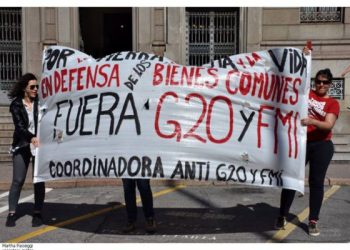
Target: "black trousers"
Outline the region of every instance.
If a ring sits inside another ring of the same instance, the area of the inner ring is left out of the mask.
[[[126,207],[128,222],[132,223],[136,221],[137,217],[136,193],[136,184],[140,193],[142,204],[144,215],[146,219],[154,217],[153,198],[149,179],[124,179],[123,177],[122,182],[123,180],[124,194]]]
[[[309,205],[310,209],[309,220],[318,220],[324,194],[324,182],[327,170],[334,153],[334,146],[331,140],[326,141],[322,141],[308,142],[306,152],[306,165],[309,161],[310,164],[309,169],[309,182],[310,194]],[[287,189],[282,189],[280,205],[280,216],[287,216],[293,201],[296,191]]]
[[[30,162],[33,157],[32,156],[29,146],[20,149],[14,153],[13,158],[13,175],[12,184],[9,193],[9,211],[16,211],[20,195],[27,173]],[[42,209],[45,197],[45,184],[46,183],[43,182],[34,184],[34,201],[35,199],[34,207],[34,211],[41,211]],[[32,163],[34,166],[34,159]]]

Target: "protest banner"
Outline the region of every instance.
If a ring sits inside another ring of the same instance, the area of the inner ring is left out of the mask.
[[[303,192],[306,137],[306,128],[300,125],[300,119],[307,116],[307,104],[310,80],[311,57],[305,57],[298,48],[279,48],[227,57],[203,66],[182,66],[162,57],[141,52],[118,52],[99,59],[95,59],[77,50],[59,46],[53,46],[44,51],[39,95],[42,113],[39,132],[40,145],[36,158],[34,182],[75,178],[134,178],[179,179],[206,181],[224,181],[249,185],[283,187]]]

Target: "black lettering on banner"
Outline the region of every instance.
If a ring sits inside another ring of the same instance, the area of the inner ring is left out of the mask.
[[[60,106],[65,103],[69,101],[68,100],[64,100],[56,103],[57,109],[56,116],[55,114],[54,127],[58,126],[57,125],[57,119],[60,117],[62,117],[62,114],[60,112]],[[56,137],[56,128],[54,128],[53,137],[54,140]]]
[[[83,163],[82,168],[83,166],[82,172],[83,176],[87,176],[89,173],[91,169],[92,165],[91,161],[87,158],[85,158],[83,159]]]
[[[239,166],[236,171],[237,174],[236,174],[239,181],[240,182],[246,182],[247,179],[246,172],[245,168],[243,166]]]
[[[66,161],[64,165],[64,172],[65,176],[71,176],[72,170],[73,172],[73,167],[70,161]]]
[[[279,186],[283,186],[283,177],[282,179],[283,170],[281,170],[278,176],[278,180],[277,185]]]
[[[134,60],[136,57],[136,53],[132,51],[129,51],[127,55],[126,56],[127,61],[131,56],[132,58],[130,59]]]
[[[178,176],[182,179],[184,179],[184,175],[181,161],[179,159],[178,162],[170,178],[173,179],[176,175],[180,175]]]
[[[80,167],[80,161],[77,159],[76,158],[73,162],[73,168],[74,168],[73,172],[73,176],[76,176],[76,171],[78,172],[78,176],[81,176]]]
[[[71,131],[69,130],[69,126],[70,116],[73,106],[73,101],[71,100],[69,100],[69,107],[66,122],[66,134],[68,135],[72,135],[76,132],[77,128],[78,130],[79,120],[82,104],[82,98],[79,98],[80,105],[79,106],[76,117],[75,121],[75,125],[73,130]]]
[[[54,166],[55,168],[55,163],[52,161],[50,161],[49,164],[49,169],[51,177],[54,178],[56,177],[56,171],[53,170],[55,170]]]
[[[221,168],[226,166],[224,165],[226,164],[221,164],[217,166],[216,171],[216,179],[219,181],[225,181],[227,180],[227,176],[225,171],[220,172]]]
[[[153,174],[152,176],[153,178],[157,177],[158,174],[162,179],[164,176],[163,166],[162,164],[161,157],[158,156],[156,160],[156,161]]]
[[[235,172],[235,166],[234,165],[230,165],[229,164],[228,169],[232,169],[231,170],[229,177],[228,176],[227,181],[231,180],[235,182],[237,182],[237,180],[232,177],[234,172]]]
[[[122,111],[117,126],[115,130],[115,135],[118,134],[120,128],[123,121],[126,120],[134,120],[135,122],[135,124],[137,135],[140,135],[141,133],[140,122],[138,116],[137,110],[135,106],[134,99],[132,93],[128,93],[128,94],[124,103]],[[127,115],[125,114],[129,104],[131,105],[132,113],[131,115]]]
[[[108,171],[108,175],[109,177],[110,173],[112,169],[114,174],[116,176],[118,176],[117,169],[115,162],[115,160],[113,156],[109,164]]]
[[[210,171],[210,163],[208,160],[206,167],[206,173],[205,180],[208,180]]]
[[[227,57],[222,58],[218,60],[217,59],[218,67],[221,68],[225,68],[225,69],[229,67],[235,70],[238,70],[236,65],[235,64],[231,59],[230,57],[226,56]],[[211,67],[212,67],[216,66],[214,65],[215,61],[211,60]]]
[[[258,170],[256,168],[255,170],[251,169],[250,168],[250,172],[253,177],[251,184],[252,182],[252,184],[255,183],[256,179],[255,177]]]
[[[247,118],[245,115],[245,114],[241,109],[240,113],[245,122],[245,125],[243,130],[240,135],[238,139],[239,142],[241,142],[246,132],[249,127],[249,126],[252,121],[255,114],[254,110],[250,115],[248,119]]]
[[[123,59],[124,58],[119,58],[120,55],[122,55],[122,52],[117,52],[116,54],[115,52],[111,60],[114,61],[122,61]]]
[[[149,54],[144,52],[140,52],[138,56],[138,60],[147,60],[149,58]]]
[[[64,172],[63,166],[61,162],[58,162],[56,165],[56,172],[58,177],[62,177],[63,176],[63,172]]]
[[[128,174],[128,175],[132,177],[137,175],[140,170],[141,166],[141,162],[139,158],[137,156],[133,156],[129,159],[128,164],[127,170]],[[133,162],[136,162],[136,169],[133,173],[132,171],[132,168]]]
[[[107,93],[102,93],[100,96],[99,104],[96,121],[95,134],[99,134],[98,133],[100,123],[100,119],[102,115],[106,115],[110,117],[111,120],[110,125],[109,134],[111,135],[113,134],[114,124],[114,118],[113,111],[117,106],[119,102],[119,97],[117,93],[111,92],[105,92]],[[102,110],[103,98],[107,96],[112,96],[114,99],[113,105],[108,109],[106,110]]]
[[[185,164],[185,179],[189,179],[188,178],[192,180],[195,179],[196,173],[196,165],[194,161],[193,161],[191,165],[190,162],[186,161]]]
[[[121,176],[124,174],[127,169],[127,160],[123,157],[119,157],[118,162],[118,167],[119,165],[118,171],[119,169],[118,175]],[[121,167],[122,166],[124,167]]]
[[[272,60],[278,68],[279,72],[283,72],[284,70],[286,59],[288,54],[288,50],[286,49],[283,50],[283,54],[280,62],[276,57],[275,53],[278,52],[276,53],[280,54],[280,49],[271,49],[273,50],[268,50],[268,52],[270,55]]]
[[[63,63],[62,67],[66,67],[67,59],[67,58],[75,53],[74,50],[66,49],[61,50],[57,49],[54,50],[50,49],[46,51],[47,56],[46,54],[45,61],[43,66],[43,70],[44,72],[45,62],[46,62],[47,69],[50,70],[56,65],[55,67],[58,68],[61,66],[59,62],[63,61]]]
[[[199,175],[198,180],[202,180],[202,176],[203,166],[207,163],[205,162],[197,162],[195,163],[199,165]]]
[[[148,54],[144,53],[140,53],[139,57],[140,59],[141,54],[146,54],[147,56],[147,58],[144,60],[141,60],[140,63],[136,64],[136,66],[132,69],[134,73],[136,73],[139,78],[140,78],[145,71],[151,66],[151,63],[147,61],[146,60],[148,58]],[[135,78],[132,73],[128,78],[128,81],[123,84],[130,89],[132,92],[134,88],[134,85],[136,85],[139,79]]]
[[[107,163],[108,159],[106,157],[104,161],[102,160],[104,159],[98,159],[98,169],[97,167],[98,173],[99,178],[101,175],[100,170],[102,170],[102,172],[103,176],[107,176]],[[97,165],[94,165],[94,170],[96,166]]]
[[[93,95],[89,95],[84,97],[84,104],[81,116],[81,120],[80,127],[79,135],[91,135],[94,133],[91,131],[84,131],[84,127],[85,115],[92,113],[92,109],[88,109],[87,107],[88,103],[89,100],[97,98],[97,95],[95,94]]]
[[[269,172],[271,170],[267,169],[262,169],[260,172],[261,184],[264,184],[265,182],[264,178],[268,176],[264,173],[266,172]]]
[[[150,177],[152,174],[151,167],[152,161],[148,156],[144,156],[143,158],[142,156],[142,169],[141,173],[142,177],[146,177],[144,176]],[[147,169],[147,173],[146,175],[146,171]]]
[[[134,87],[133,86],[137,84],[138,80],[139,79],[136,79],[132,76],[134,75],[130,75],[128,78],[129,81],[124,83],[132,92]]]
[[[94,156],[93,163],[93,168],[92,166],[93,172],[93,176],[96,176],[96,166],[97,160],[96,156]]]

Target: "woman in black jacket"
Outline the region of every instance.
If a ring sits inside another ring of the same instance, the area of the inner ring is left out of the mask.
[[[18,81],[8,95],[11,100],[10,111],[11,112],[15,128],[13,136],[13,142],[11,151],[13,155],[13,176],[12,183],[9,194],[9,213],[6,222],[6,227],[12,227],[16,225],[16,210],[22,187],[24,183],[30,162],[33,158],[35,148],[39,146],[38,138],[36,137],[38,120],[38,85],[36,77],[30,73],[26,73]],[[44,182],[34,184],[34,194],[35,198],[34,211],[32,222],[32,226],[36,227],[42,225],[42,220],[41,211],[43,206],[45,195],[45,186]]]

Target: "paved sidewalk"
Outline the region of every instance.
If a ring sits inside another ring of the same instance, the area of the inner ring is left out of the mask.
[[[91,186],[118,186],[122,184],[121,179],[78,179],[76,180],[69,180],[61,181],[47,182],[47,187],[54,188],[84,187]],[[350,185],[350,164],[331,164],[328,170],[325,185]],[[12,174],[12,164],[0,164],[0,190],[8,190],[11,184]],[[179,184],[184,183],[187,185],[226,185],[222,182],[214,182],[206,181],[208,182],[188,181],[158,180],[153,180],[151,185],[167,185],[173,183]],[[32,168],[28,172],[26,181],[23,188],[32,188]],[[308,174],[308,167],[306,173],[306,179]]]

